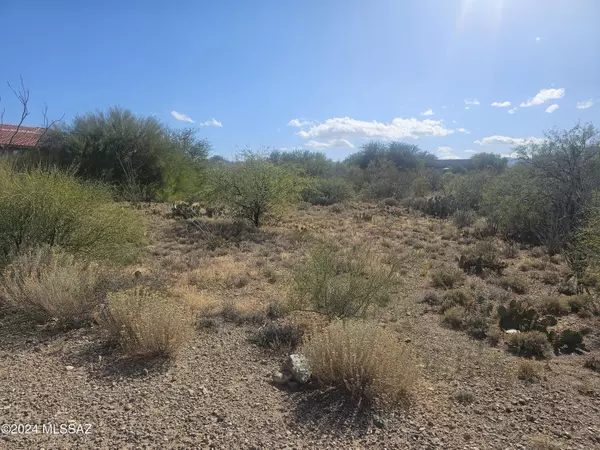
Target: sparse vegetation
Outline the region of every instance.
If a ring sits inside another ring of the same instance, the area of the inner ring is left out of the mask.
[[[104,282],[101,269],[97,265],[81,260],[56,248],[44,247],[30,250],[16,257],[4,271],[2,285],[5,301],[12,307],[41,322],[57,319],[64,326],[78,326],[90,320],[92,312],[100,303],[104,294],[102,286]]]
[[[307,263],[299,264],[295,269],[289,301],[291,309],[300,310],[310,310],[324,314],[330,318],[339,318],[363,316],[374,306],[384,306],[389,302],[391,290],[395,284],[397,268],[394,264],[385,266],[374,253],[363,247],[356,247],[344,250],[327,243],[317,248],[310,254]]]
[[[163,294],[139,288],[126,291],[109,293],[107,305],[101,316],[101,324],[110,340],[118,344],[126,355],[147,357],[156,356],[175,357],[182,347],[193,335],[195,328],[195,319],[190,307],[181,299],[170,298]]]
[[[457,268],[446,265],[432,270],[431,273],[431,281],[433,286],[440,288],[451,289],[460,285],[464,281],[465,277],[464,273]]]
[[[393,403],[403,399],[410,391],[417,377],[416,363],[409,349],[398,343],[395,335],[388,330],[382,329],[367,322],[351,321],[335,321],[323,330],[310,335],[302,348],[302,352],[308,357],[313,374],[321,383],[342,388],[358,398]]]
[[[537,331],[526,331],[528,332],[523,332],[508,334],[505,338],[510,351],[520,356],[531,357],[542,359],[548,358],[551,356],[552,348],[547,336],[545,333]]]

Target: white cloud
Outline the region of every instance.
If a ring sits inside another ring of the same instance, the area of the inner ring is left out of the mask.
[[[300,119],[293,119],[289,121],[287,125],[290,126],[297,127],[301,127],[307,125],[309,125],[313,124],[311,122]]]
[[[467,99],[464,100],[465,105],[469,106],[474,105],[472,106],[476,106],[480,105],[480,102],[475,98],[471,100]]]
[[[475,153],[475,150],[469,149],[463,151],[466,153]]]
[[[425,111],[420,114],[422,116],[430,116],[434,115],[434,111],[433,113],[432,109],[429,109]]]
[[[513,108],[509,110],[508,111],[509,114],[514,114],[517,110],[516,106],[515,108]]]
[[[540,42],[539,41],[542,39],[540,37],[536,37],[536,41]]]
[[[442,159],[461,159],[453,153],[453,149],[450,147],[446,146],[442,146],[437,148],[437,155]]]
[[[594,105],[594,101],[591,99],[588,100],[579,102],[578,101],[576,108],[579,109],[586,109],[591,107]]]
[[[551,113],[559,109],[559,105],[557,104],[552,104],[544,111],[547,113]]]
[[[494,102],[490,105],[493,107],[504,108],[509,107],[511,106],[511,102],[507,101],[503,102]]]
[[[495,135],[493,136],[486,137],[482,139],[474,141],[476,144],[483,145],[518,145],[530,143],[540,143],[544,141],[544,139],[534,137],[524,138],[516,138],[504,136]]]
[[[461,133],[470,134],[470,132],[464,128],[459,128],[455,131],[457,131]]]
[[[176,120],[183,121],[191,123],[195,123],[193,119],[192,119],[188,116],[182,113],[180,113],[176,111],[171,111],[171,114]]]
[[[529,107],[543,104],[544,103],[549,100],[559,99],[564,97],[565,93],[565,88],[556,89],[552,88],[553,89],[543,89],[538,92],[535,97],[531,98],[526,102],[521,103],[519,106],[522,107]]]
[[[325,142],[321,142],[313,140],[309,141],[305,143],[305,147],[310,147],[308,148],[316,149],[325,150],[333,148],[347,148],[354,149],[355,147],[352,143],[345,139],[332,139]]]
[[[328,140],[335,139],[391,139],[418,138],[422,136],[445,136],[454,133],[454,130],[445,127],[442,121],[427,119],[421,120],[414,118],[395,118],[389,123],[373,121],[369,122],[343,117],[345,118],[335,118],[329,119],[320,124],[312,124],[308,130],[301,130],[296,133],[303,138],[324,139]]]
[[[211,126],[222,127],[222,123],[213,118],[210,120],[199,123],[199,126],[203,126],[201,127],[207,126]]]

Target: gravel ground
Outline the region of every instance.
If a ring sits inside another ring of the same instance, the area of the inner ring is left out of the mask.
[[[439,325],[439,315],[420,302],[429,280],[421,273],[428,254],[407,253],[406,267],[402,289],[393,305],[379,319],[380,325],[397,331],[400,342],[408,340],[418,358],[420,378],[408,404],[389,412],[358,407],[339,392],[320,388],[282,389],[271,384],[271,373],[280,367],[286,354],[262,350],[249,342],[248,337],[259,325],[236,325],[218,320],[215,329],[201,329],[174,362],[123,360],[115,349],[103,347],[98,330],[92,327],[66,332],[19,321],[16,316],[0,311],[0,424],[39,424],[27,434],[0,434],[0,448],[15,449],[253,448],[258,449],[310,448],[485,449],[600,449],[600,375],[583,367],[583,356],[559,356],[543,364],[542,379],[532,383],[516,379],[516,369],[522,359]],[[355,240],[398,241],[398,249],[412,241],[448,250],[436,259],[452,260],[454,242],[443,243],[414,218],[400,218],[402,230],[379,236],[376,224],[356,225],[350,214],[344,217],[317,210],[290,219],[279,228],[271,230],[273,235],[293,234],[297,223],[305,223],[317,234],[341,235],[351,229]],[[235,259],[235,267],[258,267],[258,262],[274,263],[277,274],[284,271],[286,262],[294,259],[304,244],[278,237],[275,243],[245,245],[245,251],[227,249]],[[161,258],[168,267],[206,267],[191,251],[198,241],[177,236],[173,241],[155,245],[148,258]],[[266,301],[284,289],[283,279],[270,284],[252,271],[243,274],[248,280],[244,287],[213,292],[215,296],[236,298],[238,302]],[[593,353],[600,354],[598,317],[587,322],[595,331],[586,339]],[[60,424],[73,424],[76,434],[61,434]],[[42,424],[55,424],[55,434],[43,433]],[[413,240],[413,236],[428,237],[431,242]]]

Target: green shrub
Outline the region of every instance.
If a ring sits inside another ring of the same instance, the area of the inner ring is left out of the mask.
[[[498,285],[509,292],[513,292],[517,294],[524,294],[528,292],[529,286],[525,280],[515,276],[505,276],[500,278],[496,281]]]
[[[144,241],[144,227],[134,212],[111,201],[110,191],[98,184],[82,183],[66,173],[55,170],[34,169],[21,174],[4,164],[0,164],[0,263],[8,261],[11,256],[27,248],[43,245],[60,246],[67,252],[97,259],[105,259],[119,262],[131,260],[137,247]]]
[[[14,308],[41,322],[57,319],[64,326],[78,326],[90,320],[92,311],[98,306],[104,295],[102,273],[97,266],[78,259],[74,256],[63,252],[56,248],[45,247],[30,250],[16,257],[4,272],[2,283],[5,301]]]
[[[469,292],[462,289],[454,289],[448,291],[443,295],[441,307],[442,311],[458,306],[468,308],[472,308],[475,303],[475,297]]]
[[[236,217],[249,221],[258,228],[266,216],[280,216],[286,207],[297,202],[304,183],[293,170],[283,166],[275,165],[259,154],[246,153],[241,160],[234,163],[230,166],[221,166],[214,168],[210,174],[208,182],[207,195],[211,203],[217,203],[226,205]]]
[[[310,310],[322,313],[331,318],[336,317],[340,318],[358,316],[364,316],[372,305],[384,306],[389,302],[391,291],[394,285],[397,268],[393,263],[390,267],[384,266],[381,262],[372,252],[365,248],[357,247],[343,250],[332,245],[327,244],[319,247],[312,251],[307,262],[298,265],[294,270],[293,283],[289,298],[290,309]]]
[[[533,382],[537,380],[541,377],[541,372],[542,370],[538,362],[530,361],[523,361],[519,363],[517,374],[517,377],[521,380],[529,382]]]
[[[459,260],[459,267],[465,272],[471,274],[482,275],[488,272],[492,272],[501,273],[506,266],[506,263],[500,259],[498,248],[490,241],[482,241],[472,246],[462,253]]]
[[[451,289],[461,284],[464,280],[465,276],[463,272],[456,268],[448,266],[442,266],[432,270],[430,276],[431,276],[432,286],[440,288]]]
[[[303,200],[312,204],[312,205],[327,206],[338,203],[342,203],[349,200],[355,195],[351,184],[344,179],[334,178],[318,178],[310,185],[303,190],[301,194]]]
[[[195,318],[189,306],[180,299],[175,300],[157,292],[137,288],[132,290],[109,293],[107,305],[100,319],[101,325],[106,332],[110,340],[120,345],[125,353],[130,356],[175,356],[184,344],[192,338],[195,328]]]
[[[581,316],[587,316],[600,315],[600,300],[596,297],[589,295],[576,295],[568,298],[568,304],[572,312],[576,313]]]
[[[391,197],[389,198],[384,198],[382,202],[384,206],[394,207],[398,207],[400,203],[399,202],[396,198]]]
[[[547,334],[539,331],[529,331],[527,332],[522,332],[507,334],[505,338],[510,351],[520,356],[533,357],[542,359],[551,357],[552,347],[548,339]]]
[[[458,330],[463,328],[463,323],[466,316],[466,311],[464,307],[458,306],[453,306],[446,310],[445,311],[442,318],[442,322],[447,325],[451,328]]]
[[[570,307],[569,304],[565,298],[557,296],[543,296],[538,299],[536,303],[541,313],[546,314],[551,314],[557,316],[567,315],[570,311]]]
[[[262,347],[280,349],[285,348],[293,350],[301,344],[303,333],[304,331],[295,326],[278,324],[274,323],[269,323],[261,328],[250,337],[250,341],[255,344]]]
[[[457,228],[461,229],[467,227],[472,226],[477,218],[475,213],[470,210],[466,210],[460,209],[456,210],[452,216],[453,221]]]
[[[378,400],[394,404],[409,393],[417,377],[416,361],[407,347],[399,343],[395,333],[367,322],[359,321],[336,321],[323,330],[310,335],[302,349],[308,360],[314,377],[323,384],[343,388],[356,397],[368,400]]]

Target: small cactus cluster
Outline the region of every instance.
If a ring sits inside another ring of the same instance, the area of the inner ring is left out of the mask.
[[[581,354],[587,350],[583,341],[583,332],[567,329],[559,331],[551,330],[547,328],[557,325],[557,320],[555,316],[551,315],[542,315],[538,313],[536,309],[522,302],[516,300],[512,300],[507,307],[502,305],[497,308],[497,312],[500,319],[499,325],[501,329],[506,330],[513,329],[522,332],[537,332],[544,333],[554,349],[554,354],[567,353],[576,353]]]
[[[540,315],[536,309],[524,303],[513,299],[508,306],[501,305],[497,308],[497,312],[500,319],[499,324],[500,328],[504,330],[514,329],[522,332],[533,331],[538,331],[548,333],[547,328],[557,324],[557,318],[551,315]]]

